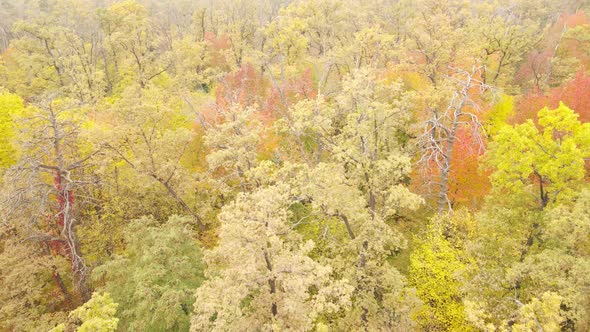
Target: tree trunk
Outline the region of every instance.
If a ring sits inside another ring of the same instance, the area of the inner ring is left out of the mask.
[[[276,293],[276,277],[272,277],[268,279],[268,282],[270,290],[271,298],[272,296],[273,298]],[[264,257],[267,269],[271,275],[273,270],[268,253],[265,249],[264,252]],[[274,317],[278,314],[278,310],[276,302],[273,300],[271,304],[271,312],[273,317]]]
[[[194,218],[197,223],[200,232],[203,232],[205,230],[205,226],[202,221],[199,215],[191,209],[188,205],[176,192],[169,183],[154,175],[151,176],[162,184],[167,190],[172,197],[180,204],[182,208]]]

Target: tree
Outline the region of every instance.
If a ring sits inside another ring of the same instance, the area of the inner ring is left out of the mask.
[[[527,286],[526,292],[532,296],[538,298],[544,297],[546,292],[556,293],[560,298],[560,312],[561,326],[563,330],[578,331],[586,330],[590,326],[590,322],[587,318],[590,311],[590,303],[586,295],[590,287],[590,261],[588,257],[590,250],[590,241],[586,235],[590,227],[586,211],[590,202],[589,191],[585,189],[575,197],[575,201],[572,206],[565,205],[559,206],[548,212],[540,234],[540,247],[522,261],[516,264],[509,270],[508,279],[513,283],[518,282]]]
[[[287,186],[279,185],[239,194],[236,201],[224,207],[219,217],[221,221],[218,246],[205,255],[210,269],[207,282],[197,290],[194,315],[192,321],[191,331],[257,330],[311,330],[316,317],[323,313],[335,312],[350,305],[350,288],[345,281],[330,281],[331,268],[313,260],[309,255],[314,246],[313,241],[302,241],[302,237],[291,229],[289,206],[293,203]]]
[[[190,218],[173,216],[162,224],[151,217],[145,217],[131,222],[125,230],[126,248],[123,254],[96,268],[92,277],[102,289],[110,294],[120,306],[118,315],[120,328],[128,330],[168,330],[183,331],[189,328],[189,314],[194,301],[193,294],[203,281],[203,265],[199,248],[187,226],[190,226]]]
[[[453,220],[464,218],[468,220],[472,217],[465,214],[461,215],[439,217],[432,221],[423,234],[414,241],[415,246],[410,258],[409,273],[409,284],[417,288],[417,294],[424,304],[417,312],[415,317],[418,323],[424,330],[455,331],[475,331],[474,327],[467,320],[465,307],[462,300],[462,280],[461,275],[468,262],[465,256],[463,241],[454,240],[452,236],[458,236],[462,234],[450,234],[448,225],[453,225]]]
[[[551,76],[549,82],[553,86],[558,86],[563,84],[566,80],[574,77],[579,68],[587,68],[590,63],[590,53],[585,50],[588,45],[588,38],[590,35],[590,25],[584,11],[578,11],[569,15],[564,14],[555,24],[560,33],[558,45],[555,47],[549,68]]]
[[[477,114],[479,107],[472,95],[474,89],[482,93],[488,88],[480,78],[482,68],[474,66],[468,71],[457,69],[457,78],[451,78],[456,84],[447,108],[442,112],[436,108],[431,108],[431,113],[423,124],[424,128],[419,141],[421,153],[419,162],[428,170],[433,168],[434,178],[433,184],[436,188],[437,210],[439,214],[452,209],[452,202],[449,197],[449,184],[454,163],[453,157],[457,155],[453,153],[457,144],[458,136],[464,129],[471,132],[472,141],[475,146],[475,150],[483,148],[483,140],[482,127]]]
[[[526,56],[532,50],[542,37],[542,25],[538,22],[523,15],[523,9],[519,6],[498,3],[494,6],[483,5],[478,8],[478,19],[470,21],[472,30],[482,39],[481,44],[483,59],[486,66],[483,78],[484,83],[495,85],[503,83],[509,87],[513,76],[519,65]]]
[[[67,316],[67,310],[71,308],[71,300],[68,295],[61,292],[59,282],[68,282],[54,277],[58,275],[68,275],[68,263],[65,258],[48,254],[50,249],[48,245],[29,240],[23,240],[23,235],[2,226],[2,237],[0,237],[0,272],[2,276],[0,280],[0,301],[2,305],[0,309],[0,329],[8,331],[25,331],[37,329],[48,330],[59,322],[64,321]]]
[[[209,13],[210,30],[218,37],[223,37],[227,42],[228,47],[220,52],[226,62],[234,69],[239,68],[246,63],[250,62],[253,50],[258,49],[265,43],[261,36],[261,30],[257,27],[264,26],[276,12],[271,0],[253,2],[241,0],[235,1],[229,1],[225,0],[217,3],[209,9]]]
[[[463,206],[473,208],[477,208],[483,202],[484,198],[489,192],[491,187],[489,179],[489,171],[482,170],[481,164],[482,156],[484,155],[486,146],[485,142],[479,141],[482,137],[474,136],[472,131],[468,128],[460,128],[456,134],[456,141],[454,144],[451,168],[448,190],[449,201],[453,202],[453,206]]]
[[[576,73],[574,78],[567,82],[561,88],[552,89],[549,98],[550,105],[554,107],[558,106],[560,101],[567,105],[579,115],[579,120],[583,123],[590,122],[590,77],[581,70]]]
[[[208,121],[203,121],[206,129],[204,140],[205,145],[211,149],[206,158],[210,171],[219,173],[227,184],[239,187],[243,193],[259,186],[250,177],[250,172],[258,165],[258,147],[260,143],[260,136],[263,130],[260,120],[257,118],[258,110],[253,107],[244,107],[234,102],[226,108],[219,108],[217,114]]]
[[[559,311],[561,298],[557,294],[548,292],[543,294],[541,300],[535,298],[529,303],[521,306],[516,317],[508,321],[506,330],[518,332],[523,331],[528,331],[538,329],[545,331],[560,331],[560,324],[562,320]]]
[[[532,192],[536,193],[541,210],[552,202],[558,202],[569,199],[584,178],[584,159],[590,155],[590,124],[583,124],[576,120],[579,116],[561,102],[559,107],[552,110],[545,108],[539,111],[538,116],[539,129],[530,119],[524,124],[512,126],[505,126],[500,130],[491,144],[487,159],[488,164],[492,169],[491,181],[497,189],[513,192],[523,191],[530,192],[532,187],[537,188]]]
[[[128,0],[115,3],[99,12],[99,20],[101,27],[105,34],[105,46],[107,54],[111,54],[114,58],[112,62],[108,64],[105,75],[109,76],[111,88],[118,92],[129,84],[129,77],[143,88],[152,80],[167,71],[172,66],[162,55],[163,51],[168,50],[171,45],[165,45],[165,39],[155,32],[154,24],[146,8],[135,0]]]
[[[513,193],[504,197],[492,196],[483,212],[476,214],[477,226],[474,238],[469,241],[466,248],[477,264],[466,268],[465,279],[466,303],[469,320],[480,329],[491,330],[505,326],[514,326],[519,321],[525,307],[547,306],[546,310],[534,309],[535,313],[528,311],[527,324],[546,324],[552,330],[558,324],[561,330],[570,331],[586,330],[588,303],[585,295],[588,285],[587,237],[582,235],[587,230],[585,212],[588,202],[588,192],[573,192],[568,201],[549,205],[541,211],[537,202],[531,202],[528,192]]]
[[[83,139],[80,133],[81,122],[80,115],[84,112],[69,100],[50,99],[30,110],[24,120],[27,126],[22,126],[18,139],[22,154],[18,162],[5,175],[6,183],[12,187],[4,206],[7,213],[6,218],[11,218],[16,227],[29,230],[27,236],[49,246],[51,254],[65,257],[70,261],[72,277],[79,296],[84,300],[91,297],[87,278],[89,270],[83,258],[77,231],[81,214],[89,200],[88,191],[97,181],[89,171],[94,157],[100,153],[100,147],[93,146]],[[54,277],[65,296],[70,297],[59,274],[54,273]]]
[[[520,124],[525,122],[531,118],[535,123],[538,110],[546,106],[552,108],[558,107],[561,101],[579,115],[579,120],[584,123],[590,121],[590,115],[588,111],[590,103],[590,78],[582,71],[578,71],[573,79],[565,82],[563,86],[554,88],[546,92],[535,89],[520,97],[517,104],[516,108],[518,112],[509,118],[510,122]]]
[[[76,0],[61,0],[47,3],[47,8],[33,18],[19,21],[15,24],[15,30],[20,38],[16,39],[12,44],[16,52],[15,58],[18,68],[26,72],[23,84],[27,84],[31,87],[21,87],[35,94],[46,92],[52,93],[57,90],[69,97],[78,99],[83,102],[94,103],[105,93],[104,57],[100,56],[103,48],[102,39],[98,38],[99,26],[97,18],[90,3]],[[23,96],[30,97],[29,92]]]
[[[417,208],[422,201],[408,190],[404,183],[410,170],[410,162],[404,142],[407,119],[405,111],[409,106],[409,96],[402,91],[398,82],[389,82],[369,69],[361,69],[344,78],[342,93],[336,96],[335,103],[331,104],[320,96],[315,100],[303,100],[294,105],[288,118],[279,123],[282,129],[295,137],[301,151],[300,172],[294,185],[312,212],[302,219],[318,214],[321,220],[329,221],[316,236],[326,245],[322,258],[334,268],[337,275],[344,275],[353,287],[352,306],[330,325],[336,328],[377,329],[410,328],[409,315],[415,304],[412,296],[405,287],[405,279],[386,261],[404,247],[405,243],[401,235],[386,222],[394,220],[406,211]],[[340,224],[344,230],[345,237],[327,233],[335,222]]]
[[[137,85],[130,85],[121,96],[101,114],[104,120],[103,127],[96,127],[94,140],[100,144],[104,144],[112,154],[112,159],[122,161],[140,176],[149,179],[160,186],[182,209],[186,214],[193,217],[196,225],[202,233],[205,229],[205,224],[195,207],[190,205],[185,195],[178,188],[186,188],[191,178],[181,163],[188,152],[188,148],[193,138],[187,114],[183,112],[180,101],[172,95],[167,94],[163,88],[153,85],[143,88]]]
[[[0,140],[0,169],[6,169],[13,165],[17,159],[17,152],[14,145],[11,141],[14,137],[16,133],[16,129],[13,124],[23,113],[24,105],[22,100],[19,96],[0,90],[0,133],[2,133]]]
[[[476,327],[481,330],[495,330],[518,311],[519,306],[515,299],[526,304],[529,300],[526,283],[520,283],[513,279],[509,280],[507,274],[510,269],[531,254],[539,243],[538,236],[542,230],[540,226],[543,216],[536,203],[532,204],[524,193],[516,193],[511,195],[492,195],[488,199],[482,210],[474,215],[474,224],[473,237],[465,242],[465,252],[471,259],[461,276],[467,319]]]
[[[418,305],[411,289],[407,289],[405,277],[388,261],[405,248],[406,242],[402,235],[378,213],[372,214],[368,207],[369,197],[359,189],[359,183],[347,179],[346,169],[339,164],[329,163],[320,163],[315,168],[302,172],[297,181],[303,201],[309,201],[311,211],[299,219],[303,221],[317,214],[326,222],[320,226],[314,237],[324,245],[321,260],[329,263],[334,269],[334,276],[342,276],[353,287],[351,308],[343,312],[331,321],[329,326],[338,329],[350,327],[361,330],[396,329],[403,330],[413,328],[413,323],[409,318]],[[401,190],[393,190],[393,198],[385,203],[386,211],[389,212],[415,208],[421,202],[418,198]],[[340,229],[329,226],[340,223]]]
[[[67,323],[63,323],[50,330],[50,332],[62,332],[66,331],[89,332],[113,332],[117,330],[119,319],[115,317],[117,310],[118,304],[114,302],[109,293],[98,294],[94,292],[90,300],[74,310],[69,314]]]

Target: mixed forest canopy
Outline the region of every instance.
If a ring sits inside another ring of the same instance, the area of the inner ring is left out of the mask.
[[[590,331],[590,1],[577,0],[0,0],[0,331],[515,331]]]

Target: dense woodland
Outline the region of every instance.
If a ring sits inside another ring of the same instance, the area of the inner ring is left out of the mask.
[[[0,331],[582,331],[590,331],[590,2],[563,0],[0,0]]]

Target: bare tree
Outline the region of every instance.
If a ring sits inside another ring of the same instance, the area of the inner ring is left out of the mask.
[[[96,179],[89,180],[87,169],[91,166],[91,160],[102,151],[97,149],[83,156],[79,151],[79,127],[77,123],[68,119],[68,114],[73,108],[55,106],[54,99],[50,98],[38,104],[33,115],[27,118],[22,128],[21,137],[25,138],[21,143],[24,152],[19,162],[6,173],[6,181],[11,189],[7,200],[3,202],[5,222],[17,222],[17,227],[23,229],[27,240],[34,240],[44,246],[51,255],[62,256],[69,260],[75,285],[83,301],[89,300],[90,296],[87,278],[89,273],[81,252],[76,228],[80,220],[80,211],[92,201],[89,187],[98,183]],[[69,300],[70,296],[61,277],[54,269],[53,276],[65,297]]]
[[[418,141],[422,152],[419,162],[430,178],[430,184],[434,184],[438,189],[436,194],[437,198],[437,212],[441,213],[452,208],[452,203],[448,196],[449,186],[449,178],[451,171],[454,145],[457,141],[458,128],[465,127],[470,129],[474,138],[477,149],[484,149],[482,138],[485,134],[477,114],[468,110],[478,110],[479,106],[472,96],[475,91],[482,93],[491,88],[480,79],[485,67],[479,66],[473,66],[470,71],[454,68],[450,68],[454,74],[448,76],[449,81],[456,85],[447,108],[442,112],[435,108],[431,109],[431,115],[423,124],[423,131]],[[433,166],[436,174],[431,174]]]

